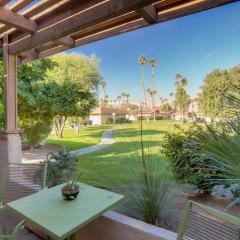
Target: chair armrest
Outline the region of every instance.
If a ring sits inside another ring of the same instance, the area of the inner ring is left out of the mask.
[[[22,220],[21,222],[17,224],[13,231],[11,238],[11,240],[17,240],[17,235],[19,231],[23,228],[26,222],[26,220]]]

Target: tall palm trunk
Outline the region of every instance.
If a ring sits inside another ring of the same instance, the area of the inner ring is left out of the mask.
[[[104,101],[106,97],[106,90],[104,86],[103,88],[103,97]]]
[[[144,64],[142,64],[142,85],[144,93],[144,100],[145,108],[147,105],[147,97],[145,85],[144,78]]]
[[[152,92],[152,96],[151,94],[152,100],[152,108],[154,116],[154,122],[156,121],[156,117],[155,106],[155,91],[154,84],[155,80],[154,69],[154,65],[152,65],[152,90],[151,88]]]
[[[155,79],[154,72],[154,66],[152,66],[152,97],[151,95],[152,99],[152,109],[155,109],[155,92],[154,83]]]

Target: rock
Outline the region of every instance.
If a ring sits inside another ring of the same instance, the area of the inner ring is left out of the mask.
[[[224,192],[225,185],[215,185],[212,190],[211,196],[212,195],[214,197],[222,197]]]
[[[223,196],[227,198],[231,198],[230,199],[234,197],[234,195],[232,191],[233,190],[227,190],[223,192]]]

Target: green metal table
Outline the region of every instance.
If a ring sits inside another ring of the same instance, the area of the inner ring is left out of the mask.
[[[50,238],[59,240],[68,239],[74,239],[75,232],[108,210],[112,208],[122,200],[125,196],[80,183],[80,192],[76,200],[68,201],[63,199],[61,193],[61,189],[63,185],[59,185],[50,189],[41,191],[30,196],[8,203],[7,206],[23,218],[32,222],[45,232]]]

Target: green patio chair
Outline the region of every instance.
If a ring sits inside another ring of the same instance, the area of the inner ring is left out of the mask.
[[[198,203],[193,201],[189,201],[184,213],[183,220],[180,225],[177,240],[240,240],[240,218],[204,205]]]
[[[18,232],[24,227],[25,221],[21,219],[16,216],[10,211],[5,206],[6,203],[22,198],[37,192],[41,190],[46,187],[47,162],[37,164],[17,163],[8,163],[8,170],[2,173],[1,179],[0,194],[0,240],[16,240]]]

